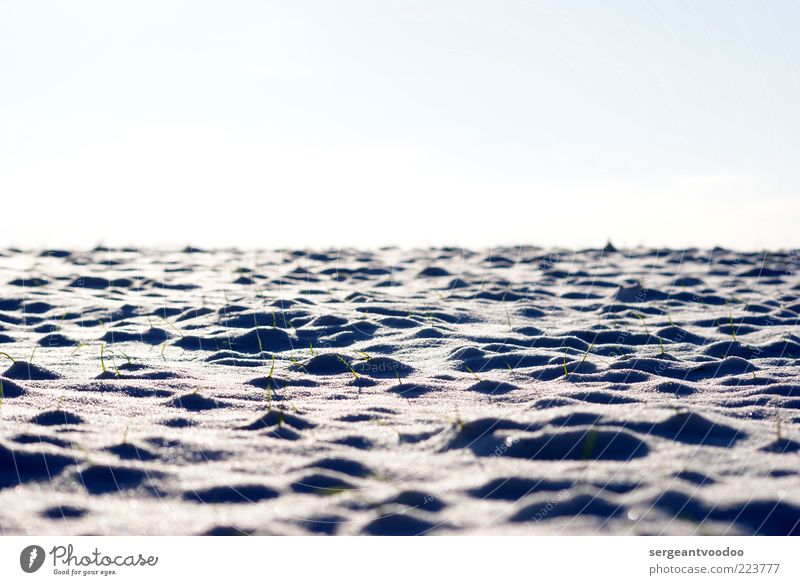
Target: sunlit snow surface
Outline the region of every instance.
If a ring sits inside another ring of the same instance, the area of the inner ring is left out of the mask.
[[[349,534],[494,533],[795,534],[800,532],[800,390],[798,386],[800,287],[796,254],[687,250],[578,251],[508,248],[491,250],[403,249],[252,252],[188,250],[170,253],[117,250],[0,252],[0,343],[3,399],[0,411],[0,528],[6,534]]]

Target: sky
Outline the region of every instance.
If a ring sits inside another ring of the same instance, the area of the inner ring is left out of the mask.
[[[204,247],[481,246],[520,244],[597,247],[611,240],[616,246],[724,246],[742,249],[797,247],[800,219],[800,3],[793,1],[515,1],[231,1],[0,0],[0,246],[88,248],[98,244],[169,248],[190,244]]]

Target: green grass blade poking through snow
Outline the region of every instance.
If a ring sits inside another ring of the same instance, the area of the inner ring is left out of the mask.
[[[269,408],[271,409],[271,407],[273,396],[273,384],[275,384],[275,388],[277,391],[278,386],[273,377],[274,373],[275,365],[275,356],[273,352],[272,359],[270,369],[267,376],[267,384],[266,388],[267,392],[267,399]]]
[[[259,354],[263,353],[263,347],[259,332],[257,325],[255,329],[254,329],[256,334],[257,342],[259,349]],[[274,362],[274,354],[273,356],[273,364]]]
[[[349,370],[355,379],[357,380],[359,376],[358,375],[348,362],[343,358],[340,355],[336,354],[336,356]]]
[[[643,315],[637,313],[636,316],[638,318],[642,321],[642,324],[646,335],[650,336],[649,330],[646,323]]]
[[[586,359],[589,354],[593,348],[595,344],[593,342],[588,348],[584,354],[580,362],[578,367],[582,366]]]
[[[105,344],[106,343],[102,342],[100,348],[100,358],[102,373],[106,373],[107,369],[105,364],[104,355]]]
[[[517,381],[517,376],[513,368],[509,363],[507,360],[503,360],[513,379]]]
[[[465,365],[465,367],[468,371],[470,373],[476,378],[479,382],[482,381],[480,377],[478,376],[476,372],[473,371],[470,367]]]
[[[583,457],[583,462],[588,462],[590,459],[594,450],[595,445],[597,437],[597,432],[595,429],[591,429],[587,432],[584,444]]]

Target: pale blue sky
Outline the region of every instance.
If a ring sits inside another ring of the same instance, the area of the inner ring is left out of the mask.
[[[608,237],[619,244],[785,247],[798,246],[800,164],[800,5],[796,2],[725,1],[721,2],[406,1],[156,2],[0,0],[0,189],[4,202],[1,244],[91,246],[98,242],[158,246],[182,245],[303,246],[533,243],[572,246],[603,245]]]

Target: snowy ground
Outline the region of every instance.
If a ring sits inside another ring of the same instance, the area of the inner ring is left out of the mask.
[[[156,253],[127,250],[0,252],[0,342],[3,400],[0,409],[0,530],[7,534],[410,534],[424,533],[629,534],[800,534],[800,390],[798,386],[800,291],[796,254],[688,250],[579,251],[509,248],[477,251],[455,249],[240,252],[233,251]]]

